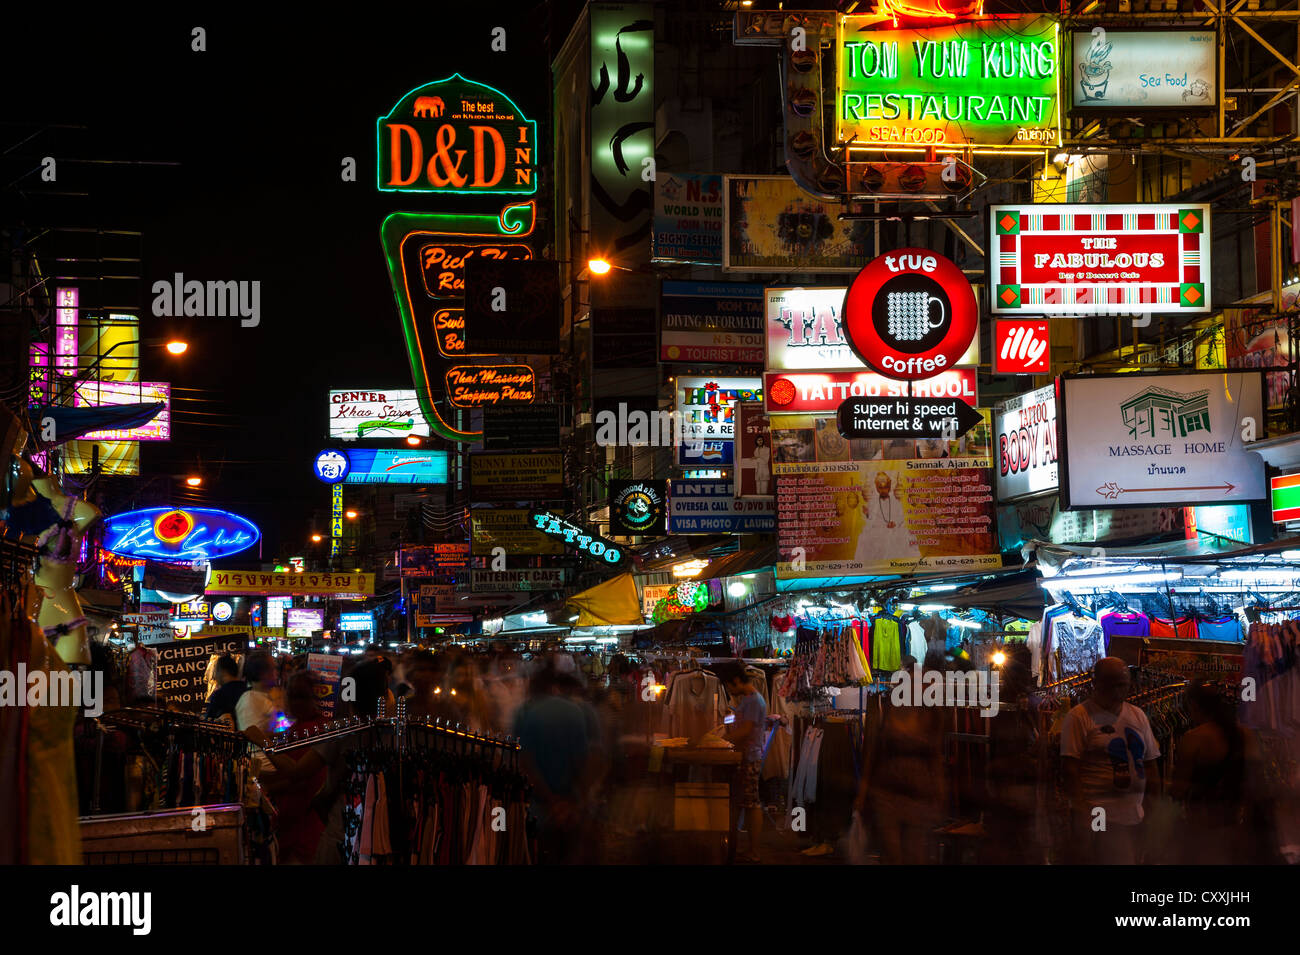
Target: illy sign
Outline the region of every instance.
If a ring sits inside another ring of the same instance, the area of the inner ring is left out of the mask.
[[[995,322],[994,374],[1050,374],[1050,350],[1048,324],[1046,320],[999,320]]]

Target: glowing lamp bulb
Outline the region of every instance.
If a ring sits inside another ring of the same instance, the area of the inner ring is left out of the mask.
[[[186,484],[191,487],[196,487],[200,486],[202,482],[202,478],[198,476],[190,476],[185,479]]]
[[[420,438],[416,436],[412,435],[406,438],[406,442],[408,446],[415,447],[419,446],[421,442]]]
[[[591,273],[595,275],[604,275],[610,273],[612,266],[608,261],[599,258],[595,258],[588,261],[588,267]]]
[[[184,354],[188,349],[188,343],[178,340],[174,340],[167,343],[165,347],[170,354],[177,355]]]
[[[994,665],[1001,666],[1006,662],[1006,655],[1001,651],[997,651],[992,655],[991,660]]]
[[[358,515],[358,512],[354,510],[349,510],[345,512],[348,519],[356,519]]]
[[[322,539],[322,535],[318,534],[311,535],[311,540],[315,543],[319,543]]]

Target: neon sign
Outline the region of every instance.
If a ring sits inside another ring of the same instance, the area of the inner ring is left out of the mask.
[[[184,561],[210,560],[234,554],[253,546],[260,538],[260,532],[256,525],[244,518],[223,510],[203,508],[177,509],[158,507],[127,512],[107,518],[104,523],[104,550],[131,558],[144,559],[149,558],[175,562]]]
[[[505,404],[530,404],[535,399],[536,383],[535,373],[531,367],[526,365],[499,365],[495,366],[455,366],[445,373],[448,398],[453,406],[468,408]]]
[[[528,120],[508,96],[489,86],[466,79],[459,74],[410,90],[377,125],[379,191],[392,192],[531,195],[536,192],[536,121]]]
[[[530,511],[529,520],[533,528],[551,537],[562,538],[565,543],[573,547],[594,560],[601,560],[612,565],[617,565],[624,561],[624,555],[619,546],[594,534],[562,518],[547,512]]]
[[[1059,83],[1059,27],[1053,19],[1038,16],[953,23],[910,29],[880,29],[877,16],[841,18],[837,59],[836,138],[856,150],[939,147],[998,148],[1054,147],[1060,144]]]

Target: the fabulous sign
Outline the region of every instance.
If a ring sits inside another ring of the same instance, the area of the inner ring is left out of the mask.
[[[1044,313],[1053,316],[1174,312],[1187,315],[1211,311],[1210,257],[1211,253],[1210,205],[1138,203],[1134,204],[1045,204],[990,207],[991,253],[988,257],[992,312],[1003,314]]]
[[[223,510],[200,508],[176,509],[160,507],[130,511],[105,519],[103,532],[104,550],[134,558],[153,558],[165,561],[185,561],[208,560],[231,555],[253,546],[261,536],[256,525],[244,518]]]
[[[412,89],[377,124],[378,190],[392,192],[531,195],[536,192],[536,122],[527,119],[509,97],[489,86],[456,75]]]

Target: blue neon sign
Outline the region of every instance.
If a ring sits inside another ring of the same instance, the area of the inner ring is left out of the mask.
[[[339,615],[339,629],[346,631],[375,631],[373,614],[369,612],[346,612]]]
[[[103,547],[109,552],[129,557],[170,561],[210,560],[235,554],[252,547],[260,538],[260,529],[250,521],[238,515],[220,509],[198,508],[179,509],[158,507],[132,511],[109,517],[104,522]]]

